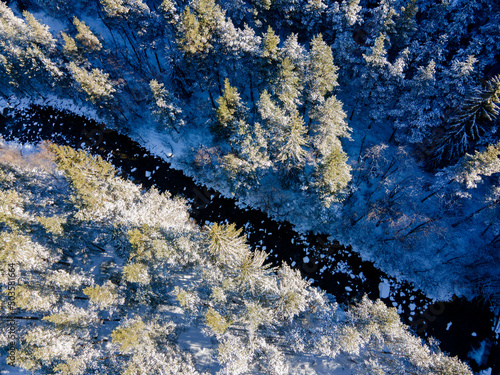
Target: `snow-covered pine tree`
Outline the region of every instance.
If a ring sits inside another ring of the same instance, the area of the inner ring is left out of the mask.
[[[351,168],[348,163],[348,157],[342,150],[340,146],[333,146],[330,150],[329,154],[325,155],[319,163],[316,172],[316,178],[313,185],[317,190],[320,198],[325,206],[329,207],[333,202],[340,201],[341,197],[340,193],[347,187],[349,182],[351,179]]]
[[[329,154],[332,148],[341,146],[340,141],[341,138],[345,138],[350,139],[350,134],[352,130],[348,125],[346,119],[346,114],[343,109],[342,104],[335,96],[331,96],[323,102],[313,107],[309,113],[309,117],[313,120],[312,129],[312,145],[319,151],[321,155],[325,156]]]
[[[308,82],[307,91],[308,98],[310,102],[315,103],[324,101],[325,97],[331,93],[334,87],[338,86],[337,77],[338,79],[338,67],[334,65],[332,51],[330,47],[325,43],[321,34],[317,34],[311,41],[309,57],[308,75],[307,82]]]
[[[71,62],[68,67],[76,83],[78,88],[86,94],[86,98],[93,104],[105,104],[111,101],[116,90],[109,78],[109,74],[97,68],[93,68],[90,72],[84,67],[79,66],[75,63]]]
[[[285,110],[292,112],[301,104],[300,98],[302,91],[302,77],[294,65],[288,57],[285,57],[281,62],[279,66],[278,76],[275,79],[273,83],[273,92],[281,102]]]
[[[165,88],[164,84],[152,79],[150,83],[150,89],[152,94],[153,102],[151,106],[153,116],[158,123],[164,128],[173,128],[178,134],[180,128],[184,125],[184,121],[182,117],[182,111],[172,94]]]
[[[276,160],[287,172],[293,169],[300,169],[304,164],[307,152],[305,148],[308,144],[307,130],[305,126],[304,121],[297,110],[293,110],[289,115],[285,124],[282,124],[279,132],[279,136],[276,142],[277,151]]]
[[[99,40],[92,32],[88,26],[82,21],[78,20],[78,18],[74,17],[73,22],[78,32],[75,37],[75,38],[84,48],[87,52],[97,52],[102,49],[102,45]]]
[[[229,138],[233,132],[235,132],[238,126],[239,121],[244,121],[247,110],[241,100],[240,95],[236,87],[231,86],[228,78],[225,78],[223,91],[221,96],[217,99],[218,106],[216,110],[217,119],[217,123],[214,128],[215,133],[224,138]]]
[[[442,159],[453,159],[460,156],[467,151],[471,144],[476,141],[486,133],[490,133],[493,122],[497,117],[499,112],[500,94],[500,76],[497,76],[487,81],[484,88],[477,88],[463,104],[461,108],[457,109],[457,113],[448,121],[448,127],[445,134],[440,141],[440,144],[436,151],[436,157],[438,161]]]

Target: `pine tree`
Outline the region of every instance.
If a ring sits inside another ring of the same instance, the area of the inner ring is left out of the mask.
[[[5,84],[21,92],[23,96],[38,95],[43,98],[46,91],[51,90],[59,82],[63,75],[57,63],[52,60],[56,52],[55,45],[55,40],[49,30],[48,26],[43,25],[34,18],[32,14],[26,11],[22,13],[27,21],[16,17],[6,4],[0,2],[0,19],[2,19],[2,26],[0,30],[0,74],[5,75]]]
[[[348,159],[346,155],[339,146],[332,148],[330,152],[319,164],[316,174],[316,181],[314,184],[324,205],[328,207],[334,202],[340,200],[339,193],[346,188],[351,178],[351,168],[347,163]]]
[[[178,133],[180,133],[178,129],[184,125],[184,121],[182,117],[182,111],[181,109],[170,92],[165,89],[164,84],[152,79],[150,83],[150,89],[153,97],[152,112],[157,122],[167,129],[172,128]]]
[[[104,207],[106,198],[102,193],[103,181],[110,182],[115,177],[116,171],[110,163],[103,160],[100,156],[96,157],[89,156],[85,151],[76,151],[70,147],[66,146],[59,147],[51,144],[50,149],[55,155],[55,160],[60,170],[64,171],[74,190],[74,194],[71,199],[77,208],[87,210],[96,211]],[[80,168],[75,168],[76,164]]]
[[[96,305],[99,310],[107,309],[116,304],[120,303],[119,295],[116,291],[116,287],[109,279],[106,283],[101,286],[97,285],[83,289],[83,293],[89,297],[92,304]]]
[[[58,296],[54,295],[51,291],[43,290],[39,288],[30,286],[26,284],[20,284],[15,287],[14,293],[15,297],[14,302],[15,300],[16,307],[30,311],[38,311],[49,312],[55,305],[58,301]]]
[[[267,137],[259,123],[255,123],[250,125],[243,121],[238,121],[237,128],[231,135],[229,139],[232,148],[232,152],[224,156],[222,165],[232,192],[241,192],[258,185],[260,180],[266,172],[272,165],[269,159]]]
[[[418,12],[417,0],[408,0],[406,6],[401,6],[401,21],[397,23],[397,35],[406,34],[410,34],[414,33],[417,29],[416,16]]]
[[[374,45],[372,47],[369,55],[363,54],[363,57],[368,64],[374,67],[382,68],[388,64],[387,57],[387,51],[385,47],[385,43],[387,39],[386,34],[382,33],[376,38]]]
[[[218,29],[218,27],[223,25],[224,14],[219,5],[213,0],[197,0],[193,2],[193,8],[199,21],[203,31],[205,32],[204,35],[209,35]]]
[[[50,252],[45,248],[39,244],[32,241],[29,236],[27,236],[21,233],[1,231],[0,234],[0,266],[4,269],[8,269],[8,264],[17,264],[21,270],[30,271],[42,271],[46,269],[50,263],[46,262],[48,258],[50,261]],[[5,273],[1,275],[2,280],[7,280],[7,274]],[[58,260],[54,257],[53,262]]]
[[[279,36],[275,34],[274,30],[269,25],[267,31],[263,36],[263,41],[262,56],[270,61],[274,61],[278,59],[279,54],[280,50],[278,46],[279,46],[280,40]]]
[[[160,10],[164,15],[167,20],[167,22],[174,24],[178,21],[179,17],[178,11],[173,1],[171,0],[163,0],[160,6]]]
[[[285,57],[280,64],[278,76],[273,83],[275,93],[283,105],[284,110],[293,111],[300,103],[300,97],[302,89],[301,84],[301,78],[295,67],[289,58]]]
[[[305,127],[303,119],[296,109],[290,114],[289,121],[283,128],[280,133],[280,137],[277,142],[277,151],[276,160],[284,166],[285,170],[289,171],[293,168],[299,168],[303,166],[307,152],[304,147],[308,144],[307,131]]]
[[[349,26],[352,26],[362,20],[359,14],[362,8],[363,7],[359,6],[360,0],[349,0],[342,2],[341,8],[344,13],[346,21]]]
[[[456,177],[457,181],[465,183],[468,189],[477,187],[478,182],[482,181],[482,176],[491,176],[492,174],[500,172],[500,142],[495,145],[489,145],[484,151],[480,152],[476,150],[474,155],[466,155],[459,168],[458,174]]]
[[[253,351],[238,337],[231,335],[226,335],[221,341],[218,347],[218,358],[220,363],[224,365],[224,373],[237,375],[247,373],[249,369],[249,365],[253,356]]]
[[[307,56],[306,51],[304,47],[298,43],[298,34],[294,33],[288,35],[283,45],[281,52],[282,58],[288,58],[295,68],[298,73],[299,71],[301,75],[304,75],[307,63]]]
[[[476,141],[488,131],[491,124],[498,116],[499,112],[500,94],[500,76],[497,76],[486,82],[485,88],[476,89],[468,99],[464,101],[462,107],[457,110],[458,113],[449,120],[449,127],[443,137],[439,140],[440,144],[436,152],[436,158],[438,161],[442,159],[452,159],[464,153],[470,146],[471,142]]]
[[[299,271],[293,269],[285,263],[277,270],[278,286],[278,295],[279,299],[276,303],[276,308],[278,309],[278,313],[283,316],[284,319],[288,320],[292,320],[294,316],[306,310],[308,300],[307,291],[308,282],[303,279]]]
[[[211,47],[207,39],[208,35],[201,33],[204,31],[200,28],[200,24],[194,13],[191,12],[190,8],[186,6],[181,16],[181,20],[179,26],[179,31],[178,44],[185,53],[194,54],[205,51]]]
[[[232,324],[231,320],[223,316],[218,312],[214,309],[210,307],[207,311],[205,315],[205,322],[208,327],[217,335],[223,335]]]
[[[214,223],[211,227],[209,233],[210,244],[209,249],[210,254],[211,254],[216,262],[229,267],[233,267],[239,264],[242,258],[248,251],[248,247],[245,236],[241,236],[242,228],[236,229],[235,224],[221,225]]]
[[[346,122],[346,113],[343,111],[342,104],[335,96],[330,96],[325,102],[318,105],[311,110],[309,114],[310,118],[314,120],[312,142],[315,148],[324,156],[328,155],[333,147],[341,147],[340,138],[350,138],[351,129]]]
[[[111,334],[113,344],[118,344],[120,348],[120,352],[126,354],[130,353],[138,349],[139,346],[142,345],[150,339],[148,333],[146,325],[139,316],[138,318],[128,322],[118,328],[115,329]]]
[[[215,129],[216,132],[224,137],[229,137],[237,128],[238,121],[244,120],[246,109],[241,102],[240,96],[236,88],[231,86],[228,77],[224,81],[224,87],[222,95],[217,99],[218,107],[216,111],[218,123]]]
[[[78,83],[78,87],[87,95],[89,101],[94,104],[101,103],[106,103],[113,98],[113,93],[117,91],[109,80],[109,74],[105,73],[101,70],[96,68],[89,72],[86,68],[80,67],[72,61],[69,65],[69,69],[73,76],[74,80]]]
[[[224,24],[224,14],[219,5],[216,4],[214,0],[197,0],[192,2],[192,10],[186,6],[182,15],[178,31],[180,35],[178,39],[182,50],[190,54],[206,53],[212,49],[217,40],[217,36],[219,35]]]
[[[260,95],[257,105],[259,115],[267,126],[263,126],[264,130],[271,132],[271,139],[273,139],[275,134],[278,130],[286,121],[286,115],[284,110],[277,105],[271,97],[267,90],[263,90]]]
[[[28,23],[28,28],[30,36],[31,41],[36,44],[42,46],[46,51],[54,49],[55,45],[55,40],[49,30],[48,26],[42,24],[36,20],[32,14],[26,11],[23,11],[23,16]]]
[[[261,251],[248,252],[248,251],[240,263],[237,268],[238,275],[236,279],[243,291],[248,291],[255,295],[260,295],[261,290],[259,290],[267,276],[271,274],[269,264],[264,264],[268,256],[267,252]]]
[[[29,331],[24,337],[24,344],[20,351],[16,352],[16,364],[25,369],[33,371],[48,370],[46,366],[53,362],[65,360],[75,355],[78,344],[78,340],[77,335],[66,334],[62,331],[52,329],[48,327],[36,327]]]
[[[137,283],[145,285],[148,285],[151,281],[147,265],[140,263],[131,263],[123,268],[123,273],[124,277],[128,282]]]
[[[308,94],[310,102],[322,102],[326,96],[330,94],[335,86],[338,86],[338,74],[337,76],[338,67],[334,66],[332,51],[330,47],[324,42],[321,34],[319,34],[312,39],[309,60],[309,83]]]
[[[64,53],[69,56],[73,56],[78,52],[78,48],[74,39],[70,36],[63,32],[61,32],[61,35],[65,44],[64,43],[63,49]]]
[[[77,29],[78,33],[75,37],[79,42],[82,46],[90,52],[97,52],[101,50],[102,46],[98,38],[94,35],[90,29],[84,22],[79,20],[75,16],[73,19],[73,23]]]
[[[66,329],[71,329],[80,327],[84,327],[88,326],[98,319],[96,311],[89,311],[83,308],[79,308],[69,303],[66,302],[60,307],[59,312],[48,315],[41,319],[52,323],[59,327]]]
[[[107,16],[112,18],[126,15],[129,11],[130,9],[126,6],[124,1],[122,0],[100,0],[100,2],[104,8],[104,12],[105,11]]]

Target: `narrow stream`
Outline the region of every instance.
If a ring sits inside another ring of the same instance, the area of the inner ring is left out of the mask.
[[[315,285],[332,294],[339,303],[351,303],[366,294],[372,299],[381,298],[387,305],[397,307],[403,321],[416,333],[424,338],[432,336],[439,340],[441,350],[468,362],[475,371],[492,367],[492,374],[500,374],[500,353],[497,336],[494,332],[495,318],[485,301],[478,300],[468,301],[462,298],[456,298],[450,302],[432,301],[421,292],[408,283],[400,283],[374,267],[372,263],[364,261],[348,247],[341,246],[338,242],[328,240],[328,236],[309,233],[305,235],[295,232],[292,225],[287,222],[276,222],[261,211],[248,208],[239,208],[234,199],[224,198],[218,192],[199,185],[179,171],[172,169],[166,161],[152,155],[137,143],[114,131],[106,129],[102,125],[68,112],[59,111],[52,108],[34,106],[24,113],[13,115],[5,111],[0,116],[0,134],[7,140],[34,143],[44,140],[87,150],[101,156],[115,165],[121,176],[135,181],[148,188],[154,185],[161,191],[167,190],[174,195],[181,195],[190,201],[190,215],[200,226],[215,222],[234,222],[239,227],[243,227],[252,248],[264,250],[270,254],[268,261],[274,265],[286,262],[301,271],[303,275]],[[467,354],[482,346],[484,350],[477,352],[475,361]]]

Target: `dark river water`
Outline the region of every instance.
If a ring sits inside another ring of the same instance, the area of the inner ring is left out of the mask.
[[[125,136],[105,128],[100,124],[68,112],[59,111],[49,107],[33,107],[22,114],[12,114],[5,111],[0,116],[0,132],[6,140],[34,143],[44,140],[87,150],[108,160],[119,170],[120,175],[148,187],[154,185],[161,191],[167,190],[174,195],[180,195],[188,199],[191,205],[190,216],[200,225],[216,222],[234,222],[239,227],[244,227],[251,247],[271,253],[267,261],[275,265],[286,262],[298,270],[316,286],[335,296],[336,302],[348,304],[357,300],[366,294],[372,299],[381,298],[387,305],[398,308],[402,321],[409,325],[411,330],[423,338],[434,337],[440,341],[441,350],[468,362],[474,371],[492,367],[492,374],[500,374],[500,352],[497,337],[493,330],[497,322],[486,301],[478,299],[468,301],[460,297],[448,302],[432,301],[411,284],[398,282],[374,267],[372,263],[363,261],[356,253],[323,235],[311,233],[303,234],[296,232],[290,223],[275,221],[261,211],[242,207],[233,199],[222,197],[218,192],[199,185],[180,171],[172,169],[166,161],[152,155],[137,143]],[[480,347],[482,355],[469,356]],[[391,290],[380,288],[381,283],[389,285]]]

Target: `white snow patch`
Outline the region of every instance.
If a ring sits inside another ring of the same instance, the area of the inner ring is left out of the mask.
[[[379,292],[380,298],[386,298],[389,296],[391,288],[389,283],[388,280],[384,279],[382,279],[382,281],[379,285]]]

